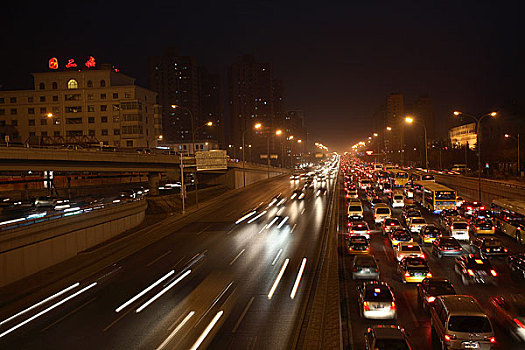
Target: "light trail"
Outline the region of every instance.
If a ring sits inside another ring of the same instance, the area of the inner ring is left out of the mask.
[[[268,294],[268,299],[271,299],[284,273],[289,262],[289,258],[286,258],[284,262],[281,269]]]
[[[215,316],[197,340],[190,349],[190,350],[194,350],[198,349],[201,344],[211,331],[222,315],[223,315],[224,311],[220,310]]]
[[[183,279],[193,271],[191,270],[187,270],[186,272],[175,280],[149,300],[137,309],[136,308],[136,313],[139,313],[164,294],[170,289],[180,282]]]
[[[161,283],[166,279],[175,273],[175,272],[176,271],[172,270],[166,274],[141,292],[120,306],[114,311],[117,312],[117,313],[134,302],[148,292]]]
[[[297,277],[291,292],[290,297],[293,300],[295,298],[302,276],[303,275],[307,260],[306,256],[305,258],[303,258]]]

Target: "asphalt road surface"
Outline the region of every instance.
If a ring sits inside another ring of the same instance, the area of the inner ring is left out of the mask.
[[[360,199],[365,205],[365,219],[373,229],[371,235],[371,252],[378,262],[380,273],[380,280],[387,282],[393,290],[396,300],[398,316],[397,321],[377,321],[361,318],[359,312],[357,286],[363,281],[355,281],[351,279],[350,269],[353,257],[343,248],[345,237],[340,233],[347,232],[347,221],[345,209],[344,189],[341,185],[339,193],[339,252],[340,281],[341,285],[343,333],[345,345],[354,349],[364,349],[364,334],[369,326],[380,324],[396,324],[406,329],[410,343],[414,349],[438,349],[440,345],[432,343],[429,314],[418,305],[416,284],[406,284],[402,282],[388,237],[382,235],[379,225],[374,224],[370,207],[360,190]],[[458,294],[465,294],[475,296],[488,313],[488,298],[497,295],[506,295],[525,291],[525,286],[522,282],[511,279],[504,259],[490,259],[499,275],[498,286],[486,285],[476,285],[464,286],[454,271],[454,257],[445,257],[441,260],[430,254],[430,246],[426,245],[423,249],[428,260],[429,267],[434,277],[449,278]],[[506,350],[525,349],[525,345],[517,343],[502,329],[495,325],[496,349]],[[524,251],[524,247],[507,237],[498,235],[510,252]],[[437,215],[421,210],[427,222],[438,224]],[[394,216],[399,218],[401,214],[401,209],[393,209]],[[469,251],[469,244],[462,243],[465,252]],[[382,199],[386,202],[386,197]]]
[[[325,194],[316,191],[322,185],[314,182],[313,186],[306,189],[304,199],[290,199],[293,190],[302,187],[303,182],[280,178],[253,187],[211,207],[204,208],[195,215],[195,220],[181,228],[163,224],[157,229],[171,232],[167,236],[76,285],[63,285],[65,291],[57,290],[57,295],[10,320],[6,318],[12,315],[2,315],[0,323],[0,349],[151,349],[198,348],[206,346],[212,349],[285,349],[289,347],[297,328],[302,304],[305,300],[306,287],[313,276],[330,194],[336,180],[330,180],[325,184],[329,191]],[[272,201],[272,196],[282,193],[285,202]],[[250,215],[242,221],[235,223],[246,214]]]

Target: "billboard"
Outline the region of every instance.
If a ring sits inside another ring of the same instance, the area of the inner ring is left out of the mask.
[[[227,170],[227,154],[225,150],[212,150],[210,151],[202,151],[196,152],[196,165],[197,171],[208,170]]]

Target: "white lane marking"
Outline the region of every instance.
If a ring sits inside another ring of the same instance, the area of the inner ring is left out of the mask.
[[[267,229],[270,229],[271,227],[279,218],[277,216],[275,217],[274,218],[267,226]]]
[[[260,234],[261,233],[266,229],[267,225],[264,225],[258,233]]]
[[[283,250],[284,249],[279,249],[279,250],[273,261],[271,265],[273,266],[274,265],[281,254]]]
[[[290,297],[292,300],[294,299],[300,282],[306,265],[307,260],[306,256],[305,258],[303,258],[297,277],[291,292]]]
[[[268,294],[268,298],[269,300],[272,298],[275,291],[284,273],[289,262],[289,258],[286,258],[284,262],[281,269],[270,290]]]
[[[298,224],[294,224],[290,232],[291,235],[294,231],[297,225]]]
[[[276,215],[281,215],[285,208],[286,207],[283,207],[278,210]]]
[[[42,329],[40,332],[44,332],[48,329],[59,323],[71,315],[75,313],[95,300],[96,300],[96,297],[93,297],[93,298],[84,303],[70,312],[60,318],[54,322]]]
[[[115,310],[117,313],[131,304],[148,292],[161,283],[166,279],[175,273],[175,272],[173,269],[148,287],[141,292],[139,293],[117,308]]]
[[[307,208],[303,208],[301,212],[301,215],[303,215],[306,209]]]
[[[145,266],[149,267],[164,257],[170,254],[171,252],[171,250],[169,250],[163,254],[152,261]]]
[[[198,235],[199,235],[208,229],[211,225],[206,226],[204,229],[203,229],[197,233],[195,234]]]
[[[164,348],[171,340],[176,334],[189,320],[195,313],[195,311],[190,311],[188,314],[182,321],[174,330],[163,342],[163,343],[158,346],[156,350],[159,350]]]
[[[199,347],[215,325],[223,314],[225,312],[221,309],[215,316],[197,340],[190,349],[191,350],[195,350],[199,348]]]
[[[1,325],[8,322],[25,313],[61,295],[79,286],[81,284],[78,282],[56,293],[37,303],[31,306],[4,320],[0,322],[0,326]]]
[[[238,224],[248,218],[256,213],[256,211],[254,210],[238,219],[235,223],[236,224]]]
[[[97,282],[93,282],[93,283],[87,286],[73,294],[58,302],[45,309],[13,327],[0,334],[0,338],[1,338],[15,330],[21,327],[35,319],[57,307],[63,304],[88,290],[97,285]]]
[[[228,235],[233,232],[236,228],[237,227],[234,227],[227,232],[225,233]]]
[[[233,329],[232,328],[232,333],[235,333],[240,325],[240,324],[247,313],[249,308],[250,308],[254,300],[254,297],[251,297],[251,298],[243,311],[240,316]]]
[[[247,223],[249,224],[255,221],[268,212],[266,210],[262,212],[248,221]]]
[[[286,199],[287,198],[283,198],[282,200],[277,203],[277,206],[279,206],[285,203]]]
[[[169,290],[170,289],[177,284],[188,275],[193,271],[191,270],[187,270],[184,274],[179,277],[174,281],[162,290],[149,300],[137,309],[136,308],[136,313],[139,313]]]
[[[278,224],[277,228],[279,229],[288,221],[289,217],[287,216]]]
[[[233,263],[245,252],[245,249],[242,249],[238,254],[229,264],[230,266],[234,264]]]

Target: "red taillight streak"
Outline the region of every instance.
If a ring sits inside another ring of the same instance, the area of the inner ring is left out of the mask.
[[[467,271],[470,276],[474,276],[474,274],[473,270],[469,269]]]
[[[519,327],[523,329],[525,329],[525,325],[516,318],[513,319],[513,320],[516,324]]]

